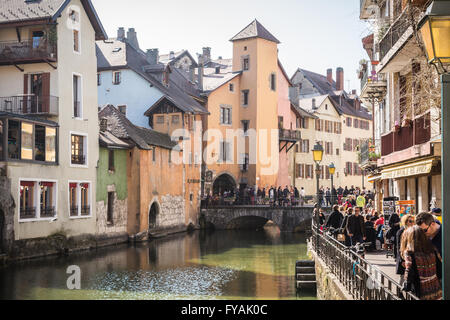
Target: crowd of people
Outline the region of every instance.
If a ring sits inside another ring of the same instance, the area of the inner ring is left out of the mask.
[[[392,250],[392,254],[396,262],[396,271],[400,276],[400,283],[405,291],[409,291],[421,299],[426,300],[438,300],[442,298],[441,282],[442,276],[442,247],[441,222],[437,219],[441,214],[441,210],[437,208],[429,213],[422,213],[416,216],[411,214],[403,214],[398,211],[386,217],[375,210],[369,201],[365,206],[353,205],[345,207],[344,205],[335,205],[331,214],[326,218],[323,210],[316,207],[313,214],[314,223],[322,228],[338,231],[333,234],[348,247],[352,247],[359,243],[365,243],[368,251],[387,250]]]
[[[302,206],[317,197],[321,206],[328,207],[336,204],[343,205],[345,209],[351,207],[360,206],[365,207],[368,203],[371,207],[374,200],[374,193],[369,190],[362,189],[354,186],[342,188],[328,188],[320,187],[318,195],[307,195],[304,187],[299,188],[285,185],[284,187],[280,186],[260,187],[256,188],[248,186],[244,188],[238,187],[234,189],[227,190],[213,194],[208,194],[204,199],[207,206],[216,205],[265,205],[285,207],[294,206]]]

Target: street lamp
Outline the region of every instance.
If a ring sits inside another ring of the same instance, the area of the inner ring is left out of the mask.
[[[334,180],[334,176],[336,169],[334,163],[331,163],[330,167],[329,165],[329,172],[331,176],[331,187],[332,201],[332,205],[334,205],[336,199],[334,199],[335,196],[333,195],[334,183],[333,178]]]
[[[312,151],[313,153],[313,157],[314,161],[316,164],[316,171],[317,191],[317,202],[319,209],[321,206],[321,202],[319,196],[319,186],[320,182],[319,180],[321,171],[320,168],[320,164],[322,160],[324,151],[323,147],[318,143],[317,142]]]
[[[418,27],[424,43],[429,63],[435,66],[441,78],[442,92],[441,114],[442,142],[441,140],[442,150],[441,163],[442,173],[442,210],[443,214],[442,221],[442,231],[443,237],[442,241],[443,277],[443,296],[445,300],[450,300],[450,232],[446,232],[447,227],[450,226],[450,196],[448,195],[450,191],[450,179],[445,179],[450,173],[450,149],[448,145],[450,141],[450,71],[448,67],[450,63],[450,1],[436,0],[430,4],[424,17],[419,23]]]

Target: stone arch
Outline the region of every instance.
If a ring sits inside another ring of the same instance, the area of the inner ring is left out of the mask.
[[[231,173],[225,172],[223,172],[216,177],[213,182],[213,194],[217,194],[221,193],[225,191],[230,191],[234,190],[237,186],[237,184],[236,180]]]
[[[226,229],[232,229],[253,230],[262,229],[267,223],[267,222],[271,220],[267,218],[267,217],[255,215],[249,215],[251,216],[247,216],[237,217],[230,220],[226,223]]]
[[[154,201],[151,205],[149,210],[148,219],[148,230],[155,229],[157,226],[157,219],[160,213],[160,206],[158,202],[156,201]]]

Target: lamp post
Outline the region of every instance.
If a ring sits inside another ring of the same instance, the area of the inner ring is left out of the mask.
[[[441,143],[442,147],[441,166],[442,170],[441,174],[442,182],[442,210],[443,214],[442,219],[442,248],[443,270],[442,275],[443,279],[443,297],[446,301],[450,299],[450,234],[447,230],[450,225],[450,196],[448,195],[450,191],[450,179],[444,179],[450,175],[450,108],[450,70],[449,66],[450,62],[450,1],[436,0],[430,4],[424,17],[420,22],[418,26],[424,43],[429,63],[435,66],[441,78],[442,92],[441,115],[442,140]]]
[[[336,169],[334,163],[330,163],[332,164],[329,167],[329,172],[331,176],[331,187],[332,201],[332,205],[334,205],[336,200],[334,197],[336,196],[334,194],[333,196],[334,182],[334,176]]]
[[[321,171],[320,168],[320,164],[322,160],[324,151],[323,147],[318,143],[317,142],[312,151],[313,153],[313,157],[314,161],[316,164],[316,171],[317,191],[317,202],[319,209],[321,206],[321,202],[319,196],[319,186],[320,182],[319,180]]]

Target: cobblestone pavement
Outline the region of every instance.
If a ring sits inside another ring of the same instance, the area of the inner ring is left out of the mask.
[[[371,264],[376,266],[383,272],[388,276],[394,280],[399,283],[400,281],[400,276],[396,274],[396,263],[394,258],[392,257],[386,257],[386,252],[384,251],[379,251],[377,252],[370,252],[365,254],[365,259]]]

